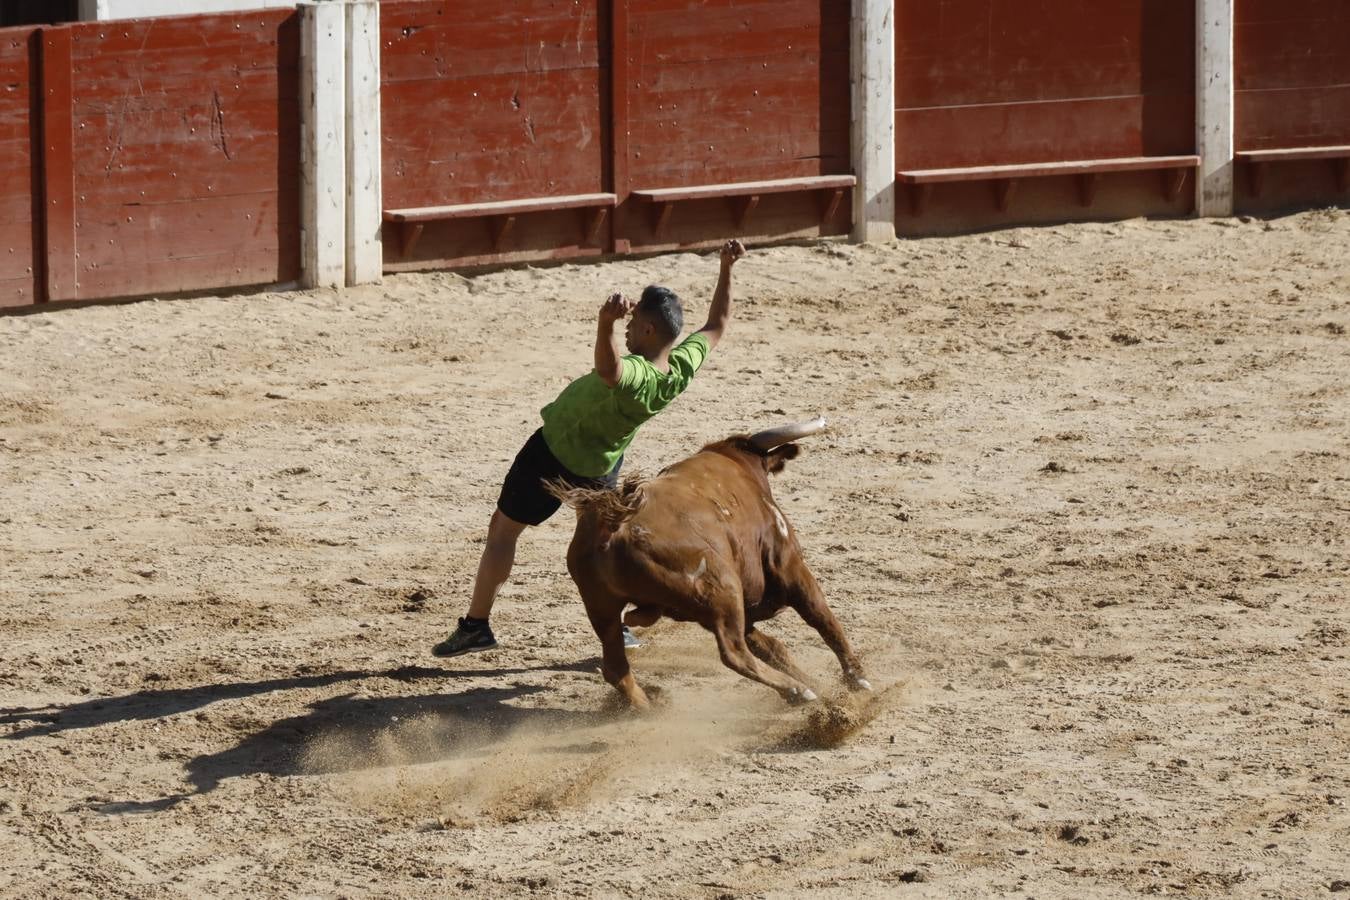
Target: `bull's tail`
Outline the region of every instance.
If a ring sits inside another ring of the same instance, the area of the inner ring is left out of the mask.
[[[596,516],[603,527],[612,532],[638,512],[646,501],[644,486],[647,480],[639,475],[628,475],[618,488],[585,488],[572,486],[559,479],[545,481],[545,488],[550,494],[580,514],[589,513]]]

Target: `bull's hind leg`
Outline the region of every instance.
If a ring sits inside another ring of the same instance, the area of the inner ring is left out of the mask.
[[[758,659],[789,676],[807,685],[811,684],[810,678],[798,667],[783,643],[769,634],[758,631],[752,626],[748,626],[746,633],[746,638],[749,649]]]
[[[602,674],[605,680],[621,692],[634,709],[647,710],[650,704],[646,695],[633,677],[624,648],[622,613],[627,601],[623,598],[614,596],[597,577],[589,560],[579,551],[575,540],[568,553],[568,567],[579,592],[588,617],[602,645]]]
[[[840,662],[846,684],[853,690],[871,690],[871,686],[865,677],[862,665],[852,648],[839,622],[827,604],[817,581],[805,564],[801,563],[798,567],[797,577],[786,593],[789,603],[801,616],[805,622],[816,630]]]
[[[624,647],[621,613],[625,604],[623,600],[613,600],[583,591],[582,595],[588,617],[602,645],[602,674],[606,681],[622,693],[634,709],[645,710],[650,706],[648,698],[633,676]]]
[[[804,682],[768,667],[761,666],[752,653],[747,638],[742,599],[738,593],[733,597],[728,596],[720,602],[714,601],[714,608],[718,610],[718,617],[714,622],[712,630],[717,641],[722,661],[725,665],[743,676],[771,687],[789,702],[813,701],[817,696]]]

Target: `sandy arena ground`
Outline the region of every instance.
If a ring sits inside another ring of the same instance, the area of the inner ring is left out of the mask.
[[[663,689],[664,706],[648,719],[616,714],[563,559],[573,522],[567,511],[528,537],[495,617],[500,650],[441,663],[426,652],[462,612],[498,483],[545,402],[589,365],[594,312],[607,292],[666,281],[687,297],[691,325],[702,321],[716,272],[715,257],[691,255],[490,274],[401,276],[374,288],[92,307],[0,319],[0,895],[31,897],[982,897],[1095,898],[1132,894],[1309,898],[1350,890],[1350,556],[1350,213],[1318,211],[1272,221],[1098,223],[862,248],[839,244],[756,250],[737,269],[738,321],[689,392],[638,436],[629,467],[650,472],[723,435],[823,413],[834,423],[774,483],[820,580],[880,687],[866,726],[834,749],[811,743],[808,714],[721,667],[710,635],[661,622],[633,658],[640,681]],[[790,613],[769,625],[828,686],[838,684],[832,656]]]

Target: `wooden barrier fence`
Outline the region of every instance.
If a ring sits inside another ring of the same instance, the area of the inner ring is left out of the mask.
[[[0,183],[5,268],[0,270],[0,287],[6,303],[96,299],[292,281],[299,276],[298,240],[297,63],[293,12],[263,11],[247,15],[182,17],[0,31],[0,77],[15,88],[0,94],[0,142],[7,160]]]
[[[395,0],[381,5],[385,208],[390,240],[385,241],[386,267],[396,269],[502,261],[517,258],[564,258],[709,245],[735,235],[764,240],[848,233],[848,191],[852,186],[849,135],[849,19],[847,3],[808,0],[525,0],[489,11],[473,0]]]
[[[1350,185],[1350,5],[1339,0],[829,0],[526,0],[494,5],[467,0],[328,0],[291,10],[0,29],[0,307],[266,284],[339,284],[375,280],[384,271],[701,248],[735,235],[755,242],[851,233],[860,240],[1024,223],[1148,214],[1217,214],[1346,201]]]

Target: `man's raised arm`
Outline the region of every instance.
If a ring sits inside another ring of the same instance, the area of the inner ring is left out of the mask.
[[[613,388],[618,384],[622,376],[621,352],[618,343],[618,336],[615,331],[615,323],[632,311],[635,304],[618,293],[614,293],[606,300],[599,312],[594,353],[595,372],[607,386]]]
[[[698,332],[706,338],[710,350],[716,347],[731,317],[731,272],[735,262],[744,256],[746,252],[744,247],[739,240],[730,240],[722,247],[720,253],[720,274],[710,308],[707,322]]]

